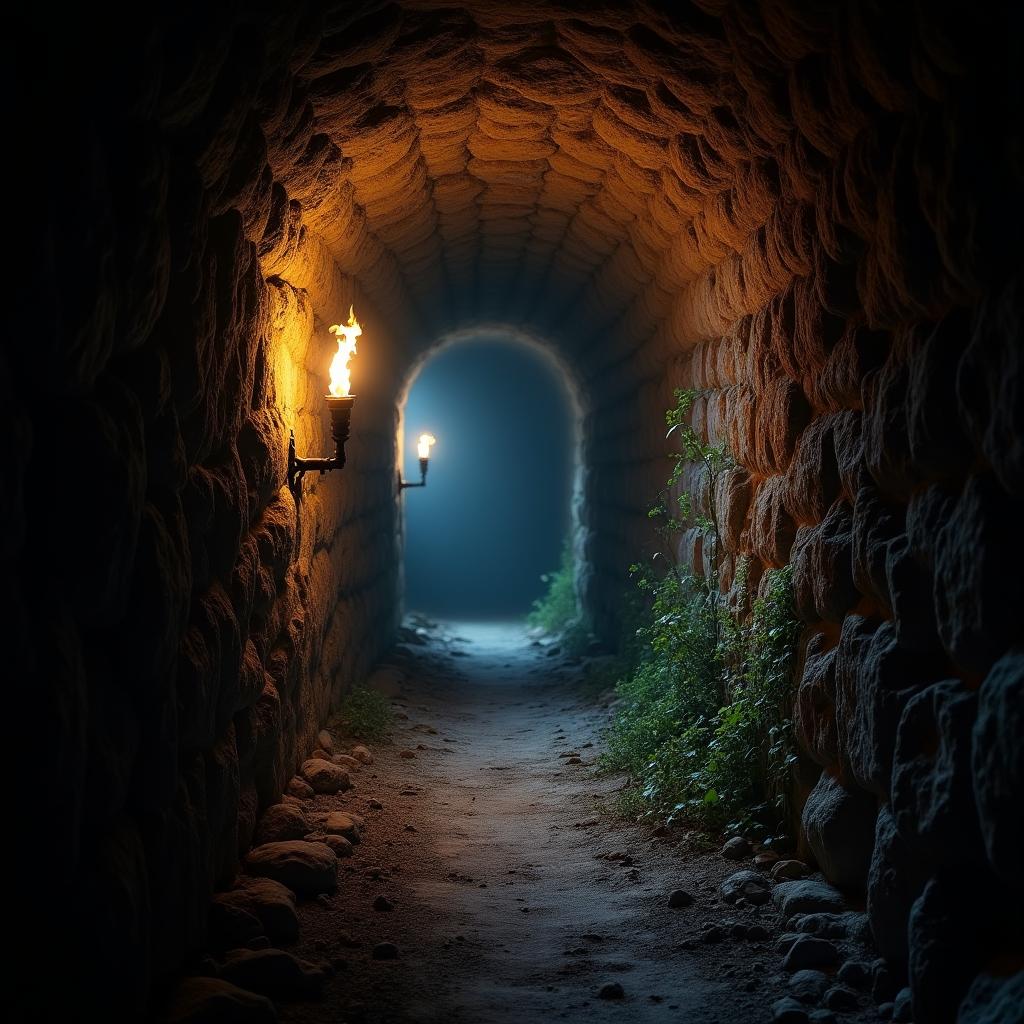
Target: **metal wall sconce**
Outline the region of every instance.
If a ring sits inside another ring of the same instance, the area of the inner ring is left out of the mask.
[[[421,478],[419,483],[412,483],[403,481],[400,472],[398,482],[400,491],[408,488],[425,487],[427,474],[429,466],[430,448],[437,442],[432,434],[425,433],[420,435],[418,443],[418,453]]]
[[[298,495],[301,490],[302,480],[305,472],[318,471],[322,474],[344,467],[346,460],[344,446],[349,436],[351,415],[355,397],[350,392],[350,373],[348,365],[349,360],[356,351],[356,339],[363,333],[351,306],[348,324],[337,324],[330,327],[329,332],[337,336],[338,346],[330,367],[330,393],[325,397],[331,417],[331,427],[335,448],[335,455],[324,457],[300,457],[296,455],[294,431],[290,432],[288,451],[288,484],[293,494]]]

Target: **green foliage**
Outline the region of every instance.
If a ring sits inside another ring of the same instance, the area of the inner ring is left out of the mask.
[[[377,740],[385,736],[392,722],[392,711],[386,698],[376,691],[363,687],[356,687],[344,698],[340,710],[340,718],[344,727],[352,736],[366,740]]]
[[[553,572],[543,574],[541,578],[548,586],[546,594],[533,602],[533,607],[527,617],[527,621],[530,626],[542,628],[551,633],[565,631],[574,626],[579,618],[575,590],[575,564],[570,547],[567,542],[563,547],[560,566]]]
[[[630,568],[646,604],[626,670],[616,688],[623,702],[608,735],[604,767],[626,773],[633,784],[623,793],[622,810],[686,816],[717,827],[730,823],[741,824],[753,814],[771,818],[773,824],[785,821],[786,776],[794,758],[790,718],[792,661],[798,628],[792,601],[790,568],[772,572],[744,621],[723,604],[717,569],[705,578],[675,564],[673,543],[679,530],[689,524],[703,529],[712,554],[711,565],[717,565],[718,525],[713,511],[696,512],[686,495],[676,501],[677,513],[671,511],[670,493],[688,464],[696,465],[710,495],[720,474],[734,465],[726,447],[707,445],[686,421],[696,394],[676,391],[677,406],[667,414],[668,436],[679,440],[671,478],[651,514],[667,547],[648,568],[637,564]],[[741,561],[733,588],[747,595],[747,565]]]

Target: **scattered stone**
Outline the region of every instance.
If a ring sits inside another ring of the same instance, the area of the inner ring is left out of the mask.
[[[784,882],[777,884],[772,893],[772,898],[785,920],[798,913],[833,912],[841,912],[844,908],[843,896],[838,890],[826,883],[810,879]]]
[[[310,759],[303,762],[300,771],[302,776],[316,793],[332,794],[351,788],[351,783],[348,773],[331,762],[319,759]]]
[[[853,960],[848,960],[839,967],[836,976],[837,980],[858,990],[864,990],[869,986],[871,979],[871,969],[869,964],[863,961]]]
[[[606,982],[600,988],[597,994],[598,998],[606,1000],[619,1000],[625,998],[625,993],[622,985],[617,982]]]
[[[785,997],[775,1002],[772,1007],[772,1024],[808,1024],[809,1018],[807,1013],[801,1004],[791,997]]]
[[[414,825],[410,824],[406,824],[404,827],[404,831],[412,833],[417,833],[418,831]]]
[[[286,789],[288,794],[295,798],[303,801],[312,799],[315,794],[311,786],[302,778],[295,776],[288,783]]]
[[[892,1016],[893,1024],[908,1024],[912,1021],[913,1015],[913,1008],[911,990],[909,987],[904,987],[897,994],[894,1001]]]
[[[242,909],[257,918],[261,926],[260,931],[278,943],[290,943],[298,938],[299,924],[296,912],[294,894],[289,888],[269,878],[262,878],[240,875],[235,888],[228,892],[217,894],[214,898],[213,903]]]
[[[833,986],[826,991],[821,1004],[831,1010],[843,1010],[856,1008],[859,1004],[859,999],[856,993],[850,989],[842,986]]]
[[[412,750],[408,749],[404,749],[399,752],[399,757],[405,759],[416,759],[416,753]]]
[[[573,750],[559,753],[558,756],[559,759],[566,759],[580,756],[578,751]]]
[[[827,940],[801,935],[799,939],[791,946],[783,962],[783,969],[790,972],[797,971],[807,968],[830,967],[835,965],[839,959],[839,954],[835,946]]]
[[[301,839],[311,830],[304,811],[294,804],[279,803],[268,807],[261,817],[255,833],[255,844],[260,845],[271,842]]]
[[[419,723],[413,726],[412,725],[412,730],[424,733],[430,735],[437,735],[438,731],[434,726],[424,723]]]
[[[829,987],[829,980],[827,975],[820,971],[811,969],[804,969],[795,972],[788,981],[788,986],[795,998],[803,1004],[817,1004]]]
[[[323,842],[330,847],[337,857],[352,857],[354,850],[352,843],[348,839],[340,835],[328,834],[323,837]]]
[[[829,1009],[820,1008],[810,1012],[809,1019],[810,1024],[836,1024],[836,1017]]]
[[[771,899],[770,885],[763,875],[751,870],[745,870],[734,873],[724,880],[720,887],[721,896],[726,903],[735,903],[742,898],[755,905],[764,905]]]
[[[766,869],[777,863],[780,859],[780,855],[774,851],[769,850],[762,851],[755,855],[754,860],[755,867]]]
[[[321,892],[332,891],[336,888],[337,856],[326,844],[301,841],[288,841],[265,844],[250,851],[246,858],[246,869],[249,874],[269,878],[286,886],[298,895],[314,896]]]
[[[315,759],[328,761],[332,761],[332,756],[329,752],[319,748],[313,750],[311,754],[309,755],[310,759]]]
[[[220,968],[220,977],[230,983],[272,998],[305,998],[316,994],[326,981],[326,974],[314,965],[280,949],[269,948],[260,950],[237,950],[230,953]]]
[[[281,798],[281,803],[287,804],[301,808],[305,806],[303,800],[288,793],[284,793]]]
[[[399,952],[397,947],[394,943],[385,941],[379,943],[374,946],[371,955],[374,960],[394,960],[399,958]]]
[[[334,747],[333,737],[331,736],[330,732],[325,729],[318,732],[317,741],[320,747],[321,748],[328,753],[333,753]]]
[[[804,862],[794,859],[778,860],[770,871],[771,878],[776,882],[801,879],[810,873],[810,869]]]
[[[342,811],[335,811],[328,814],[322,829],[327,833],[342,836],[353,844],[360,842],[360,827],[361,821],[357,820],[355,816],[348,812]]]
[[[376,897],[373,902],[373,910],[386,912],[394,909],[394,903],[385,896],[381,894]]]
[[[825,938],[845,938],[849,935],[851,923],[857,923],[858,914],[815,913],[799,915],[795,926],[797,931],[813,934]]]
[[[583,763],[582,759],[578,756],[573,756],[575,757],[570,757],[565,760],[565,763],[568,764],[574,765]]]
[[[360,771],[363,766],[362,762],[346,754],[336,754],[331,759],[333,763],[349,771]]]
[[[372,809],[377,810],[382,810],[384,806],[380,800],[374,799],[370,799],[368,802],[368,806]]]
[[[688,892],[681,889],[676,889],[670,894],[668,902],[669,907],[674,909],[685,908],[694,904],[694,897]]]
[[[751,941],[767,941],[770,937],[770,932],[765,926],[758,924],[752,924],[747,927],[747,938]]]
[[[265,997],[240,988],[221,978],[209,977],[190,977],[181,981],[157,1016],[158,1024],[203,1024],[214,1021],[228,1021],[234,1024],[275,1024],[279,1018],[272,1002]]]
[[[740,860],[748,858],[752,852],[751,844],[747,839],[738,836],[731,839],[725,843],[721,850],[721,855],[727,859],[734,860]]]
[[[369,765],[373,764],[373,756],[369,748],[364,745],[355,745],[350,752],[351,756],[364,765]]]

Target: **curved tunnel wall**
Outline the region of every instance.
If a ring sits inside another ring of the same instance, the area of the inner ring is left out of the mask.
[[[730,442],[740,465],[718,492],[727,572],[746,553],[753,573],[793,560],[805,633],[797,712],[809,837],[828,874],[868,895],[878,942],[888,957],[911,960],[921,1021],[946,1019],[976,972],[1020,944],[1010,922],[1020,896],[1020,831],[998,796],[1019,783],[1020,573],[1007,571],[1023,491],[1019,260],[1003,243],[1020,235],[1019,92],[1000,69],[1012,67],[1012,28],[978,7],[946,17],[926,6],[693,3],[668,16],[651,6],[411,2],[141,14],[130,53],[85,24],[24,25],[25,50],[50,57],[20,71],[29,180],[45,197],[31,232],[35,342],[3,349],[4,416],[16,447],[4,500],[4,547],[18,670],[28,682],[28,721],[47,724],[56,755],[41,768],[40,787],[64,803],[53,909],[89,954],[80,961],[84,982],[135,1005],[200,942],[206,901],[250,837],[258,805],[276,795],[331,704],[390,637],[396,605],[395,398],[413,359],[438,334],[500,319],[554,341],[584,383],[590,603],[600,629],[611,630],[623,571],[647,540],[646,501],[666,476],[661,419],[675,386],[703,387],[694,422]],[[354,375],[360,395],[346,472],[311,482],[299,511],[283,486],[285,431],[294,426],[301,449],[326,445],[320,400],[331,324],[353,299],[367,330]],[[55,468],[47,456],[72,438],[77,456]],[[947,935],[952,961],[931,953],[927,933]],[[1011,900],[984,900],[1000,884]]]

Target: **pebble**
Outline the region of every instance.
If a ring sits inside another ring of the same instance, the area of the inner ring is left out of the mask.
[[[417,757],[414,751],[409,749],[404,749],[399,752],[399,757],[405,759],[413,759]]]
[[[694,902],[694,897],[688,892],[681,889],[676,889],[670,895],[668,901],[668,906],[674,909],[690,907]]]
[[[583,763],[582,758],[576,756],[574,757],[570,757],[565,760],[566,764],[574,765]]]
[[[780,858],[777,852],[771,850],[759,852],[754,858],[754,863],[757,868],[767,868],[778,862]]]
[[[606,1000],[619,1000],[624,998],[625,994],[624,990],[621,984],[617,982],[607,982],[600,987],[597,994],[598,998]]]
[[[752,848],[750,842],[742,837],[738,836],[731,839],[725,843],[721,850],[721,855],[727,859],[736,860],[740,860],[748,858],[752,852]]]
[[[397,946],[391,942],[380,942],[374,946],[371,954],[373,959],[378,960],[394,960],[399,958],[399,952]]]
[[[338,857],[351,857],[354,851],[352,843],[346,838],[340,835],[325,835],[322,841],[332,849]]]
[[[729,930],[730,936],[739,940],[747,938],[748,934],[747,926],[741,923],[736,923],[731,926]]]
[[[346,754],[336,754],[331,759],[334,764],[352,771],[359,771],[363,766],[362,762]]]
[[[373,902],[373,910],[384,912],[394,910],[394,903],[385,896],[381,894],[376,897]]]
[[[342,811],[335,811],[328,814],[323,826],[323,830],[330,834],[342,836],[352,844],[360,842],[360,831],[359,822],[350,813]]]
[[[839,959],[838,951],[832,942],[822,939],[801,935],[793,944],[786,955],[783,962],[783,969],[790,972],[797,971],[807,968],[830,967],[836,964]]]
[[[364,745],[356,745],[351,750],[351,756],[363,764],[368,765],[373,764],[373,756],[369,748]]]
[[[371,809],[378,810],[382,810],[384,806],[382,802],[376,799],[371,799],[368,801],[368,805]]]

